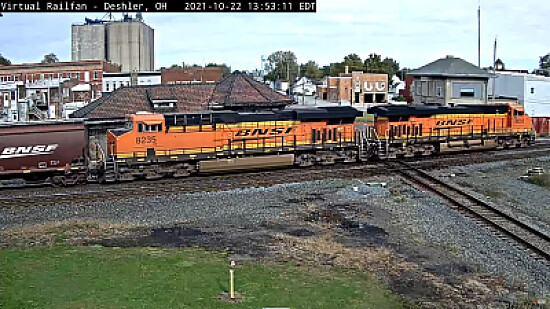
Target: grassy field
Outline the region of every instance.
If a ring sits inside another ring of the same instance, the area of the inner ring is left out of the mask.
[[[548,174],[545,174],[541,175],[535,175],[531,176],[526,180],[529,182],[540,186],[545,188],[550,189],[550,175]]]
[[[240,303],[229,303],[219,300],[219,294],[228,291],[228,259],[226,254],[198,249],[116,248],[73,246],[61,246],[5,249],[0,249],[0,309],[18,308],[54,308],[58,309],[81,308],[250,308],[277,307],[310,308],[404,308],[403,304],[374,279],[357,271],[334,268],[327,270],[320,267],[308,267],[268,262],[243,262],[235,268],[236,291],[244,296]]]

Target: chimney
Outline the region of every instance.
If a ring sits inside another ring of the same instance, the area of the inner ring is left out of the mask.
[[[345,74],[348,74],[349,72],[349,67],[347,66],[345,66]]]

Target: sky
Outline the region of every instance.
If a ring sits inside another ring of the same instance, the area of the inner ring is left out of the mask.
[[[509,69],[534,69],[538,67],[539,57],[550,52],[550,43],[548,39],[550,3],[542,0],[414,0],[386,0],[382,1],[360,0],[317,0],[317,13],[143,13],[145,21],[155,30],[155,68],[183,63],[190,64],[226,63],[234,70],[252,70],[260,68],[262,54],[266,57],[278,50],[295,52],[299,63],[315,60],[321,66],[340,61],[348,54],[355,53],[365,60],[371,52],[395,59],[401,67],[416,68],[447,55],[454,55],[477,65],[477,7],[481,4],[481,66],[492,65],[494,40],[498,36],[497,58],[501,58]],[[5,13],[0,19],[0,53],[14,64],[39,62],[45,54],[54,52],[62,62],[71,60],[71,23],[84,23],[84,18],[102,18],[105,13]],[[119,19],[122,14],[115,14]]]

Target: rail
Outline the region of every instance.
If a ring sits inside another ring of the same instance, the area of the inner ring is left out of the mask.
[[[409,179],[419,184],[449,201],[454,205],[474,216],[479,220],[517,242],[522,246],[531,250],[546,261],[550,261],[550,236],[549,236],[527,224],[463,190],[459,189],[428,173],[422,170],[404,162],[395,161],[387,164]],[[469,203],[464,202],[465,198]]]

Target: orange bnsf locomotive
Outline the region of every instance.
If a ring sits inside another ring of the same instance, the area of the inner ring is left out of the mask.
[[[81,183],[86,181],[126,181],[143,178],[184,177],[197,173],[209,173],[294,166],[308,167],[316,164],[327,165],[339,162],[352,162],[403,157],[424,156],[458,150],[477,149],[498,149],[533,145],[535,136],[530,119],[519,105],[467,105],[450,107],[392,105],[378,105],[363,113],[351,107],[298,108],[256,113],[241,113],[225,111],[185,114],[159,114],[141,113],[127,116],[126,127],[107,131],[107,144],[87,139],[85,123],[30,125],[0,126],[0,183],[7,179],[31,180],[60,185]]]
[[[338,161],[351,162],[356,161],[358,156],[356,133],[353,121],[362,114],[352,107],[330,108],[298,109],[259,113],[213,112],[198,114],[172,115],[140,114],[129,116],[126,128],[108,132],[108,152],[112,160],[106,167],[106,180],[130,180],[143,177],[149,179],[159,178],[164,176],[183,177],[197,172],[208,173],[260,168],[268,168],[297,165],[305,167],[315,164],[333,164]]]
[[[374,139],[371,135],[370,142],[377,142],[379,146],[378,155],[381,158],[411,157],[417,155],[429,155],[437,153],[480,148],[490,148],[499,149],[513,147],[524,147],[534,143],[535,135],[530,117],[525,114],[522,106],[501,104],[502,105],[465,105],[452,107],[430,106],[380,106],[369,109],[374,116]]]

